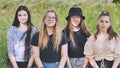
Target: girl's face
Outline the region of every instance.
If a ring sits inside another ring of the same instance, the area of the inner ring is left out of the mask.
[[[99,25],[99,29],[103,31],[107,31],[107,30],[111,25],[111,24],[110,20],[108,16],[101,16],[100,19],[99,19],[97,24]]]
[[[71,16],[70,19],[71,24],[76,27],[80,24],[80,20],[81,20],[80,16],[74,15],[75,16]]]
[[[18,12],[18,19],[20,23],[25,24],[26,24],[26,23],[28,19],[28,15],[26,11],[24,10],[22,10]]]
[[[55,14],[54,12],[48,12],[45,19],[45,25],[48,27],[54,27],[56,23],[56,19]]]

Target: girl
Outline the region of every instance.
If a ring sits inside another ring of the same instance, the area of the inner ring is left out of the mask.
[[[58,17],[55,11],[53,10],[48,10],[43,17],[43,19],[41,25],[40,32],[35,34],[35,35],[32,41],[33,48],[33,52],[36,64],[37,64],[38,68],[63,68],[67,59],[67,42],[63,34],[60,29],[60,25]]]
[[[84,53],[89,59],[89,63],[90,61],[91,66],[88,67],[91,68],[118,68],[118,65],[120,61],[120,42],[119,38],[117,34],[113,29],[112,27],[112,23],[111,18],[109,13],[110,12],[104,11],[99,15],[97,25],[97,31],[93,36],[89,36],[91,37],[89,38],[85,45],[85,49]]]
[[[70,8],[68,16],[67,15],[66,19],[68,22],[66,28],[64,30],[66,34],[66,36],[68,39],[68,53],[69,59],[68,57],[67,64],[68,68],[86,68],[88,61],[88,59],[84,57],[83,50],[84,52],[84,44],[86,43],[87,39],[90,35],[90,34],[86,28],[84,22],[85,17],[82,15],[82,11],[81,8],[75,7],[71,7],[73,8]]]
[[[16,12],[14,20],[12,26],[9,28],[7,36],[8,40],[8,56],[10,60],[11,64],[12,62],[11,67],[9,65],[8,68],[30,68],[32,66],[33,60],[32,52],[30,43],[33,36],[37,31],[35,27],[32,25],[31,21],[31,17],[29,9],[25,6],[19,6]]]

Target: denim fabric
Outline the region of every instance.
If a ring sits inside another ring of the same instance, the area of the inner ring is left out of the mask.
[[[70,58],[70,61],[72,68],[83,68],[84,60],[84,58]]]
[[[57,62],[51,62],[53,63],[45,62],[43,61],[42,63],[44,68],[58,68],[59,63]]]

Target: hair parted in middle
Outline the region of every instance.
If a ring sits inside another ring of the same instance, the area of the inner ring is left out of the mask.
[[[56,20],[55,25],[53,28],[54,28],[53,31],[53,41],[52,39],[54,48],[55,51],[58,51],[59,45],[61,41],[62,33],[60,26],[59,18],[58,17],[57,13],[53,10],[48,10],[44,15],[42,19],[40,30],[39,37],[39,45],[40,49],[45,49],[46,48],[48,43],[49,37],[46,26],[45,21],[46,17],[49,12],[51,12],[55,14],[55,22]]]

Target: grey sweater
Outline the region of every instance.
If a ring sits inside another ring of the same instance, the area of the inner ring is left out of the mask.
[[[13,26],[11,26],[8,30],[7,36],[8,42],[7,41],[8,45],[8,56],[11,57],[9,56],[14,56],[16,61],[23,62],[28,60],[25,60],[24,58],[25,44],[26,32],[19,31],[17,27]],[[37,31],[37,30],[33,25],[31,33],[30,41],[31,43],[32,38]],[[30,45],[31,55],[32,53],[32,49],[31,51],[32,45]]]

